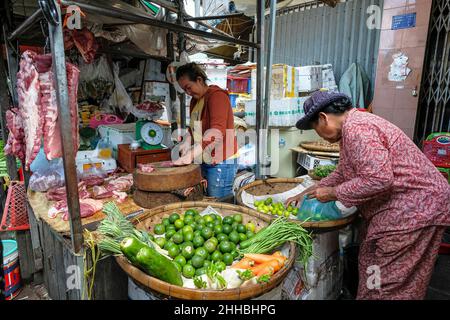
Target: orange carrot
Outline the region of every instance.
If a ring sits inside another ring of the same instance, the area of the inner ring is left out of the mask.
[[[255,265],[255,261],[254,261],[249,258],[244,257],[244,258],[240,260],[240,261],[235,264],[231,266],[231,268],[236,269],[247,269],[251,268]]]
[[[268,265],[267,265],[257,273],[256,274],[257,278],[258,277],[265,275],[271,275],[275,273],[274,268],[272,266]]]
[[[284,263],[286,259],[277,255],[258,254],[244,254],[244,257],[251,259],[257,263],[265,263],[275,259],[279,261],[282,265]]]
[[[278,251],[274,253],[273,252],[272,256],[282,258],[283,260],[283,262],[287,260],[287,257],[283,255],[280,251]]]
[[[254,274],[258,274],[261,270],[264,270],[270,267],[273,269],[273,273],[274,273],[281,269],[282,265],[283,265],[280,261],[276,259],[273,259],[269,261],[258,265],[250,269]]]

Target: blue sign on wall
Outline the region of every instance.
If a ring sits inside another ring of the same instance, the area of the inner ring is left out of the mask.
[[[404,29],[408,28],[412,28],[416,26],[416,13],[408,13],[410,14],[405,14],[401,15],[393,16],[392,21],[392,30]]]

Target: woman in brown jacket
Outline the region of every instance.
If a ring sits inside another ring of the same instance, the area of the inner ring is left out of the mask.
[[[195,62],[178,67],[176,74],[177,82],[185,92],[192,97],[190,105],[190,132],[193,133],[194,146],[179,159],[173,162],[177,165],[194,163],[201,163],[203,177],[207,179],[208,185],[208,196],[220,198],[231,194],[234,180],[237,170],[237,144],[234,127],[234,118],[228,92],[215,85],[208,85],[206,73]]]

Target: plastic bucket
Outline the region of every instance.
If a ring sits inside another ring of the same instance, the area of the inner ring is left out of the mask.
[[[17,242],[13,240],[2,240],[3,250],[3,267],[5,283],[5,290],[4,295],[7,300],[12,300],[19,294],[21,286],[21,281],[19,263],[19,257],[18,253]]]

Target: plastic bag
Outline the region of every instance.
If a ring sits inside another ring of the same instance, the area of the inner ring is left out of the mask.
[[[63,163],[61,158],[59,161],[50,164],[49,166],[35,172],[34,172],[30,178],[29,184],[29,188],[34,191],[41,192],[45,192],[52,188],[56,188],[61,187],[65,185],[65,181]]]
[[[336,205],[335,201],[325,202],[326,203],[321,202],[316,199],[310,199],[305,196],[299,210],[298,215],[298,219],[304,221],[308,219],[309,221],[313,221],[334,220],[342,218],[342,213]]]
[[[108,101],[108,105],[113,109],[117,107],[122,113],[129,114],[133,108],[133,104],[131,99],[126,90],[119,77],[119,65],[114,63],[114,75],[115,89],[113,93],[110,97]]]

